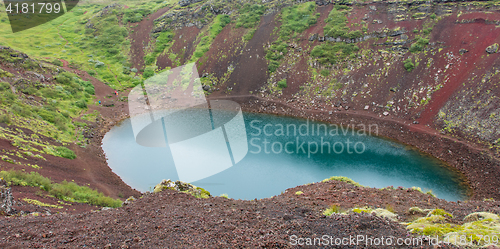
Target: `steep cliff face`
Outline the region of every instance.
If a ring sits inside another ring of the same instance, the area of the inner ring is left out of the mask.
[[[175,7],[156,20],[152,35],[171,34],[171,42],[150,66],[159,69],[178,66],[189,61],[196,61],[208,90],[215,95],[258,95],[300,104],[304,110],[325,109],[352,110],[363,111],[377,115],[391,116],[417,123],[428,125],[443,132],[451,133],[495,147],[500,137],[498,108],[499,57],[497,52],[500,32],[497,26],[500,21],[499,6],[493,2],[404,2],[340,3],[317,2],[267,1],[260,3],[204,1],[181,7]],[[220,17],[229,18],[231,22],[221,24]]]

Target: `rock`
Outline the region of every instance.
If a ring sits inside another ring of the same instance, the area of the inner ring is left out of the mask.
[[[500,217],[497,215],[492,213],[484,212],[476,212],[468,215],[464,218],[464,222],[471,222],[478,221],[486,219],[490,219],[494,221],[499,222],[500,221]]]
[[[419,124],[419,121],[413,121],[413,124]]]
[[[204,91],[209,91],[210,90],[210,86],[208,85],[203,85],[203,87],[202,87]]]
[[[317,39],[318,38],[318,34],[314,34],[309,37],[309,41],[313,41]]]
[[[110,107],[114,106],[114,102],[112,101],[104,101],[103,100],[102,105],[106,107]]]
[[[154,189],[154,193],[156,193],[160,192],[165,189],[169,189],[187,193],[192,195],[196,197],[207,198],[211,196],[209,192],[202,188],[197,187],[189,183],[184,182],[180,181],[176,181],[174,182],[169,179],[168,180],[164,180],[160,183],[156,185]]]
[[[369,9],[375,11],[378,9],[376,7],[372,5],[373,6],[369,6]]]
[[[384,117],[385,116],[389,115],[389,112],[385,111],[386,112],[383,112]]]
[[[491,45],[486,48],[486,51],[488,54],[497,53],[499,47],[498,43],[494,43],[496,44]]]
[[[463,48],[459,50],[459,53],[462,55],[467,52],[469,51],[467,49],[463,49]]]
[[[324,42],[325,41],[325,37],[318,37],[319,42]]]
[[[366,105],[364,108],[364,110],[368,110],[369,109],[369,105]]]
[[[5,181],[1,178],[0,179],[0,215],[11,215],[15,213],[15,211],[12,207],[13,203],[13,198],[11,188],[6,186],[7,185]]]
[[[180,6],[183,7],[187,6],[191,4],[198,3],[196,2],[200,2],[203,0],[180,0],[179,3]]]
[[[129,196],[131,197],[127,198],[127,200],[126,200],[121,204],[126,205],[133,203],[132,202],[136,200],[133,196]]]

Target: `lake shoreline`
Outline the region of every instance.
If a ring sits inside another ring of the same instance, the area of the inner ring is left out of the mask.
[[[229,99],[237,102],[241,105],[244,112],[260,113],[306,119],[341,125],[347,125],[354,127],[359,124],[377,124],[379,128],[378,136],[418,149],[422,153],[436,158],[444,162],[450,169],[459,173],[466,179],[464,183],[468,190],[467,194],[470,200],[480,200],[492,198],[500,200],[500,194],[497,189],[500,189],[500,182],[493,179],[500,179],[500,172],[495,172],[494,167],[500,164],[498,160],[488,153],[480,153],[488,150],[478,146],[441,134],[437,131],[425,126],[416,124],[396,118],[388,117],[381,117],[362,111],[332,109],[316,110],[302,110],[294,104],[284,103],[280,100],[263,98],[253,95],[243,96],[210,97],[206,99]],[[123,114],[119,116],[107,117],[100,127],[99,146],[102,151],[102,140],[105,134],[113,127],[129,117],[127,113],[127,103],[125,102],[118,108]],[[484,168],[473,167],[481,164]]]
[[[263,98],[252,95],[245,96],[211,97],[207,99],[228,99],[236,101],[241,105],[244,112],[250,112],[270,114],[300,118],[329,123],[355,126],[359,124],[377,124],[379,128],[379,136],[416,148],[422,153],[432,156],[444,162],[453,170],[458,172],[464,176],[469,190],[468,195],[472,200],[480,200],[492,198],[500,200],[500,182],[494,179],[500,179],[500,173],[493,170],[500,164],[498,159],[484,148],[441,134],[437,131],[425,126],[416,124],[396,118],[377,116],[364,111],[340,110],[335,108],[320,110],[302,110],[292,103],[284,103],[280,100]],[[483,168],[475,167],[480,164]]]

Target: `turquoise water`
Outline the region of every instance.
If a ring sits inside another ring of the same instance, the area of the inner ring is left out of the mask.
[[[309,183],[317,182],[332,176],[346,176],[366,186],[382,188],[388,186],[419,187],[424,191],[432,190],[437,197],[452,201],[466,198],[466,188],[460,183],[464,180],[457,173],[450,170],[439,160],[422,154],[410,147],[371,135],[376,135],[377,131],[375,125],[357,126],[357,131],[343,127],[294,118],[260,114],[244,113],[245,124],[248,146],[248,153],[244,158],[229,169],[192,183],[206,189],[216,196],[224,194],[236,199],[245,199],[264,198],[279,194],[289,188]],[[126,120],[119,125],[112,128],[103,139],[103,146],[109,165],[113,171],[132,187],[142,191],[152,190],[162,179],[178,180],[177,173],[169,147],[152,148],[138,145],[135,141],[130,120]]]

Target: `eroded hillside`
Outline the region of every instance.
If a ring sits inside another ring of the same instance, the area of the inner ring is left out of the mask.
[[[163,50],[146,54],[146,70],[160,70],[181,65],[190,61],[196,61],[204,83],[210,87],[209,92],[214,95],[254,95],[286,101],[306,110],[331,109],[338,111],[362,111],[376,115],[394,117],[429,126],[438,130],[498,148],[499,130],[498,101],[499,63],[497,51],[500,31],[497,27],[500,19],[496,2],[402,2],[346,3],[267,1],[263,3],[243,2],[202,1],[185,6],[175,6],[155,20],[151,34],[159,42],[149,45]],[[165,44],[161,37],[168,37]]]

